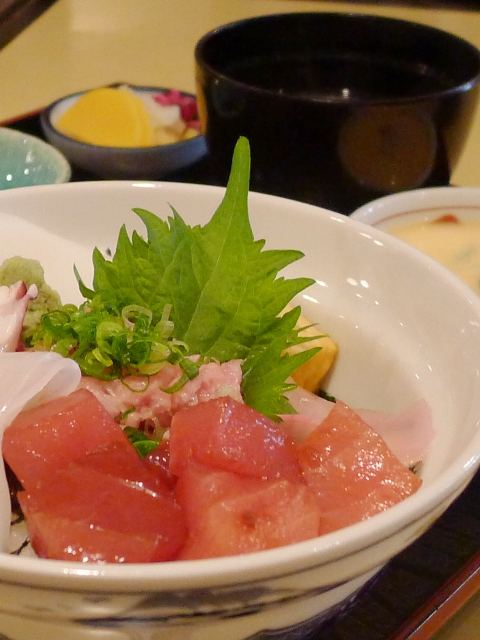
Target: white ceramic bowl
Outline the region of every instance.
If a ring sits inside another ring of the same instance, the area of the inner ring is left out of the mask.
[[[374,226],[387,231],[392,225],[407,224],[418,221],[427,221],[435,219],[446,214],[453,214],[462,219],[480,216],[480,188],[472,187],[432,187],[407,191],[379,198],[360,207],[353,212],[350,217],[357,220]]]
[[[80,142],[63,134],[55,128],[55,124],[60,116],[80,98],[84,91],[61,98],[50,105],[40,115],[41,125],[46,139],[66,156],[73,165],[93,175],[108,179],[161,179],[169,174],[185,168],[201,159],[207,153],[206,144],[203,135],[171,144],[140,147],[114,147],[102,146]],[[152,94],[164,93],[168,89],[153,87],[134,87],[136,91]],[[191,94],[183,94],[193,97]]]
[[[413,190],[380,198],[364,205],[355,211],[351,217],[397,236],[430,255],[449,268],[467,283],[478,295],[480,291],[480,188],[470,187],[438,187]],[[430,224],[446,216],[452,216],[462,225],[446,225]]]
[[[275,637],[284,629],[286,638],[298,637],[306,620],[331,616],[387,561],[421,535],[465,487],[480,464],[480,299],[438,263],[389,235],[344,216],[301,203],[259,194],[250,194],[250,214],[256,238],[267,238],[267,247],[302,249],[306,257],[289,268],[289,275],[310,275],[317,281],[299,300],[307,313],[337,340],[341,351],[327,390],[356,407],[396,410],[422,397],[432,406],[436,437],[422,469],[423,485],[416,494],[382,514],[329,535],[282,548],[236,557],[143,565],[93,565],[0,555],[0,633],[13,640],[39,639],[118,640],[133,638],[216,640]],[[91,271],[91,252],[94,245],[104,250],[114,244],[121,224],[138,228],[132,207],[148,208],[163,217],[170,213],[169,203],[191,224],[207,222],[224,194],[221,188],[192,185],[139,182],[85,182],[8,191],[0,194],[0,258],[17,253],[43,261],[47,280],[62,293],[64,300],[78,300],[73,262],[88,282]]]
[[[66,158],[56,149],[37,137],[4,127],[0,127],[0,189],[3,190],[34,185],[53,184],[68,182],[71,176],[70,166]]]

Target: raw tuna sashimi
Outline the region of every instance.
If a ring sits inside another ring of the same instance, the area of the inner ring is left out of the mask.
[[[168,439],[163,439],[158,446],[145,457],[143,461],[143,464],[153,471],[156,475],[160,476],[168,488],[173,489],[176,483],[177,478],[171,472],[169,467],[170,455],[170,445]]]
[[[323,422],[298,444],[275,423],[248,406],[229,397],[216,398],[180,409],[173,417],[168,438],[142,460],[124,432],[94,395],[82,388],[69,396],[21,413],[5,433],[4,456],[25,488],[18,495],[35,552],[42,557],[98,562],[144,562],[215,557],[248,553],[294,543],[327,533],[375,515],[414,493],[422,482],[394,456],[385,442],[356,413],[340,402],[334,404]]]
[[[291,438],[283,433],[279,426],[253,409],[230,398],[222,398],[198,404],[180,411],[173,417],[170,433],[170,471],[180,477],[192,459],[205,465],[251,477],[270,479],[283,478],[295,483],[303,483],[301,471],[296,455],[295,447]]]
[[[379,512],[387,509],[415,492],[421,486],[421,480],[412,472],[398,461],[382,439],[353,411],[341,402],[337,402],[323,423],[298,446],[298,454],[307,484],[315,490],[321,510],[320,534],[329,532],[368,518]]]
[[[189,529],[189,537],[184,549],[180,552],[179,559],[196,559],[241,554],[278,547],[314,537],[318,534],[320,511],[314,492],[307,486],[290,482],[284,479],[268,480],[241,477],[236,474],[193,464],[185,472],[179,480],[176,489],[176,496],[185,513]]]
[[[166,492],[158,493],[141,488],[138,483],[128,482],[118,477],[101,473],[90,468],[71,463],[68,467],[59,471],[49,480],[31,491],[22,491],[17,495],[27,522],[28,531],[34,548],[38,555],[49,558],[87,562],[153,562],[173,559],[183,546],[186,536],[186,529],[182,512],[172,496]]]
[[[107,412],[99,401],[88,390],[80,389],[69,395],[20,413],[10,426],[5,430],[3,442],[3,456],[25,489],[33,489],[39,482],[52,476],[57,471],[82,455],[104,445],[114,442],[125,443],[126,437],[121,428]]]
[[[155,465],[149,464],[145,459],[141,459],[132,444],[125,437],[124,441],[111,442],[83,455],[75,460],[76,464],[107,475],[122,479],[134,486],[147,489],[156,493],[169,494],[170,488],[165,481],[164,473]]]

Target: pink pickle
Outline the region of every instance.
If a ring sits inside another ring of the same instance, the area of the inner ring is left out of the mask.
[[[178,89],[172,89],[172,90],[157,94],[154,96],[154,100],[159,104],[163,106],[169,106],[173,104],[178,105],[180,108],[182,120],[193,128],[198,128],[198,116],[196,99],[194,97],[183,95]]]

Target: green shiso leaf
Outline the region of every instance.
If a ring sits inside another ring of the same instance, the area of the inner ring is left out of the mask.
[[[94,274],[92,290],[87,287],[76,272],[81,292],[87,299],[87,307],[121,316],[123,308],[134,305],[151,312],[151,328],[155,327],[169,308],[169,320],[174,325],[169,340],[177,341],[182,345],[176,362],[188,355],[200,355],[203,360],[214,359],[222,362],[238,358],[243,360],[243,392],[246,403],[272,418],[292,410],[283,393],[292,386],[285,382],[294,370],[314,354],[316,350],[309,350],[291,357],[284,354],[286,347],[303,341],[294,329],[301,309],[294,309],[280,318],[279,315],[294,296],[314,282],[307,278],[287,279],[278,276],[279,271],[302,257],[302,252],[290,250],[264,250],[265,240],[255,240],[249,221],[248,204],[250,165],[250,148],[246,138],[240,138],[235,148],[230,176],[223,200],[209,222],[203,226],[188,226],[174,208],[166,222],[145,209],[133,209],[146,226],[146,240],[135,231],[130,238],[125,226],[121,228],[115,252],[110,261],[96,248],[93,254]],[[93,349],[93,354],[107,362],[106,355]],[[149,369],[148,353],[142,362],[145,371]],[[117,372],[122,369],[113,364],[112,368]],[[153,341],[145,334],[145,342]],[[160,348],[153,339],[154,349]]]
[[[301,312],[300,307],[296,307],[281,317],[275,318],[265,333],[259,335],[257,341],[244,361],[242,368],[243,375],[242,386],[242,392],[245,403],[255,408],[272,419],[277,421],[278,415],[292,413],[291,405],[284,396],[285,392],[294,389],[296,385],[286,382],[295,369],[311,358],[320,348],[316,347],[291,356],[283,351],[289,346],[303,341],[297,338],[295,326]]]

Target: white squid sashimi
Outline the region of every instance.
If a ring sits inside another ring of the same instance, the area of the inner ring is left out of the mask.
[[[384,439],[391,450],[401,462],[407,466],[412,467],[424,459],[435,434],[433,424],[431,408],[425,400],[420,399],[404,409],[390,414],[363,409],[357,411],[361,418],[377,433]]]
[[[402,410],[392,413],[388,413],[359,409],[355,409],[356,413],[379,435],[383,438],[391,450],[401,462],[407,466],[413,466],[424,458],[435,433],[433,427],[431,410],[426,400],[419,400]],[[326,418],[334,404],[298,387],[286,394],[292,406],[299,413],[292,415],[284,415],[282,426],[298,444],[305,438]]]
[[[29,302],[37,297],[38,293],[38,289],[35,284],[31,285],[28,289],[23,281],[20,281],[11,286],[0,286],[0,352],[8,352],[15,351],[19,343],[25,315]]]

